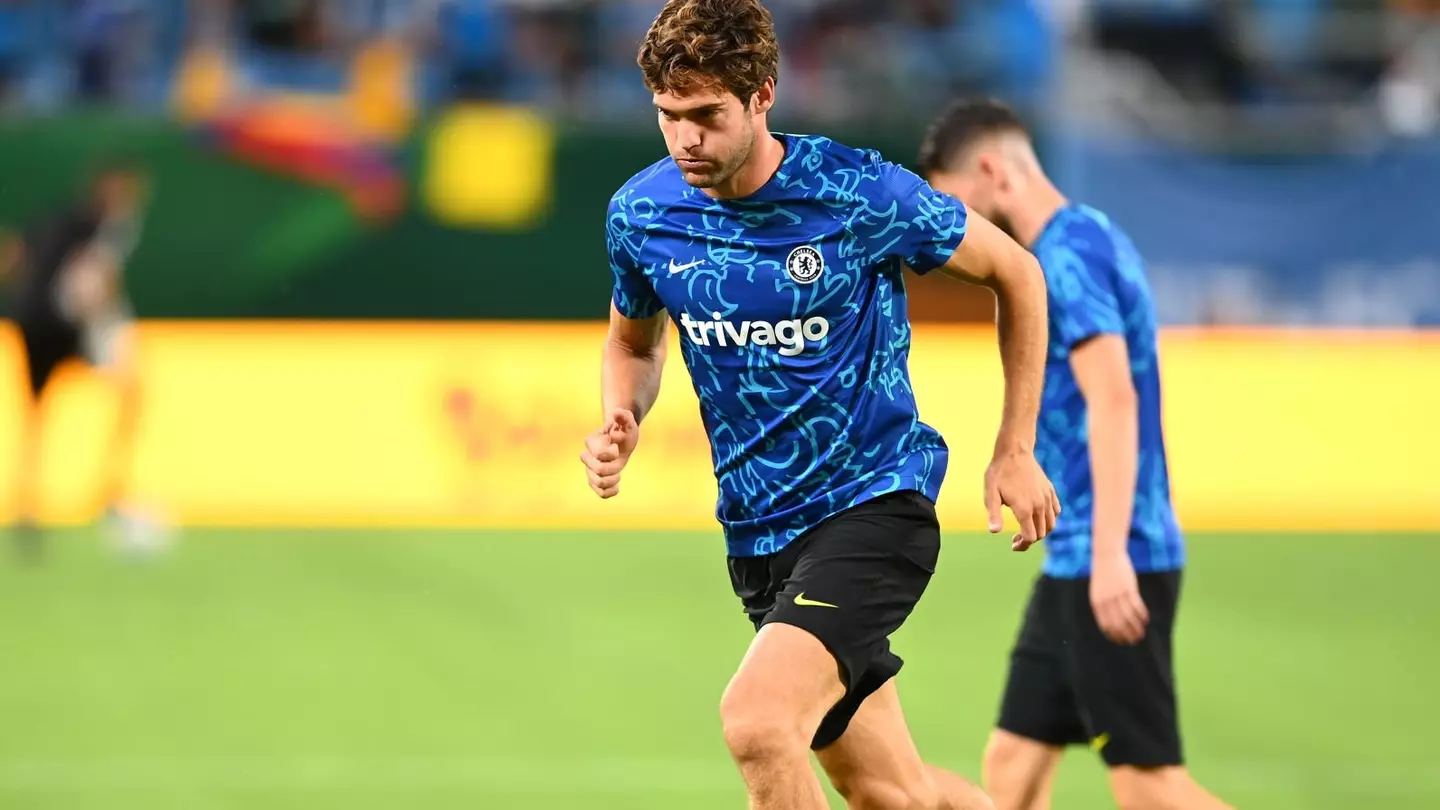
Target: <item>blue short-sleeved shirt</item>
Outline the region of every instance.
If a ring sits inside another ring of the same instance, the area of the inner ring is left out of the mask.
[[[947,467],[948,451],[939,433],[919,419],[907,367],[911,333],[906,311],[902,265],[924,274],[945,263],[965,237],[966,209],[958,200],[935,191],[917,175],[868,151],[846,147],[823,137],[779,135],[786,152],[778,172],[755,194],[739,200],[717,200],[687,184],[669,157],[637,174],[612,197],[606,226],[616,308],[627,318],[645,318],[664,312],[675,323],[709,438],[719,491],[717,510],[731,556],[771,554],[830,515],[885,493],[910,488],[936,499]]]

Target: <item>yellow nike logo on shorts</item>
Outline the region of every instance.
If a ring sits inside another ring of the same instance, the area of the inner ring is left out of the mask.
[[[803,592],[796,595],[793,601],[798,606],[809,606],[831,608],[838,608],[838,606],[829,603],[806,599]]]
[[[1090,745],[1093,751],[1098,752],[1103,750],[1110,740],[1110,735],[1107,733],[1102,733],[1091,740]]]

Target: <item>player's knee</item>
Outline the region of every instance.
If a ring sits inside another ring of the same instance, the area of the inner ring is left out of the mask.
[[[995,733],[991,735],[984,752],[982,763],[982,782],[987,786],[1013,783],[1021,777],[1026,765],[1024,748],[1012,735]]]
[[[723,731],[725,742],[733,758],[740,763],[765,761],[792,755],[797,751],[804,752],[808,747],[808,742],[797,726],[776,720],[754,717],[722,717]]]
[[[1111,768],[1110,779],[1115,801],[1120,810],[1180,810],[1185,806],[1189,777],[1185,769],[1177,767],[1145,768],[1123,766]]]
[[[982,759],[982,783],[997,806],[1009,810],[1044,805],[1041,798],[1059,760],[1059,750],[1044,744],[1003,730],[995,730],[989,739]]]
[[[834,786],[845,800],[849,810],[950,810],[938,790],[929,780],[918,780],[912,784],[902,784],[887,779],[861,777],[857,779],[837,781]]]
[[[797,720],[760,702],[738,699],[728,692],[721,702],[720,710],[724,740],[736,762],[758,761],[794,753],[808,751],[809,740],[804,734]]]

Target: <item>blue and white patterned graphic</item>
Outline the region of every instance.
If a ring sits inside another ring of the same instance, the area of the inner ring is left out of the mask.
[[[967,213],[958,200],[933,190],[914,173],[882,160],[877,153],[849,148],[820,137],[778,135],[786,149],[779,172],[755,194],[740,200],[717,200],[687,185],[669,157],[638,173],[615,194],[608,209],[607,233],[616,308],[627,318],[646,318],[665,311],[675,323],[709,437],[719,490],[717,510],[731,556],[772,554],[830,515],[885,493],[911,488],[936,499],[947,467],[948,451],[939,433],[919,420],[907,367],[911,333],[906,311],[901,263],[923,274],[945,263],[963,239]]]
[[[1089,338],[1106,333],[1122,335],[1127,343],[1132,378],[1139,401],[1139,466],[1128,552],[1137,572],[1156,572],[1180,569],[1185,564],[1185,546],[1173,509],[1161,414],[1161,388],[1158,362],[1156,315],[1142,260],[1128,237],[1101,212],[1082,206],[1062,208],[1047,225],[1034,246],[1049,287],[1050,343],[1037,440],[1037,457],[1059,494],[1063,510],[1054,531],[1043,543],[1048,551],[1043,572],[1057,578],[1083,578],[1091,572],[1093,500],[1086,404],[1069,362],[1071,349]]]

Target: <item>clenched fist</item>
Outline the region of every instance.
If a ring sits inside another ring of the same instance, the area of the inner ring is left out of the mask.
[[[618,494],[621,474],[639,441],[639,426],[632,412],[624,409],[613,409],[609,415],[606,424],[586,438],[585,449],[579,457],[587,470],[590,488],[602,499],[608,499]]]

